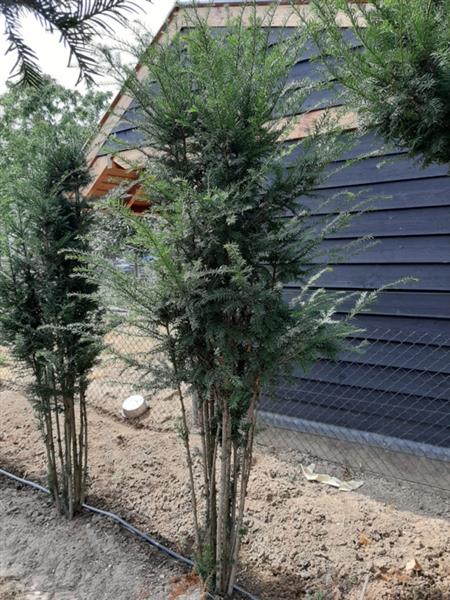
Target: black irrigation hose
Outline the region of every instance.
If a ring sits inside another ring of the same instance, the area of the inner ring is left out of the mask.
[[[110,512],[99,509],[84,503],[81,507],[86,511],[104,516],[112,520],[137,537],[141,539],[151,546],[162,552],[168,556],[190,567],[195,566],[192,560],[181,555],[160,543],[135,527],[120,517]],[[43,493],[50,494],[49,490],[39,484],[12,474],[0,468],[0,474],[24,485],[27,485]],[[234,590],[249,600],[259,600],[258,598],[237,585],[235,585]],[[208,593],[209,598],[213,599],[214,597]]]

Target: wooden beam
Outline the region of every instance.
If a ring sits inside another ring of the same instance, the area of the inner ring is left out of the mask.
[[[99,182],[94,188],[95,191],[100,191],[107,192],[118,187],[117,184],[104,182]]]
[[[106,175],[109,177],[116,177],[122,179],[126,179],[133,180],[137,179],[140,175],[135,171],[127,170],[120,168],[114,167],[106,171]]]

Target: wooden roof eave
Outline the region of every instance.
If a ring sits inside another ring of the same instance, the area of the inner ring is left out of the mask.
[[[99,157],[104,160],[99,160],[96,166],[96,172],[89,186],[84,190],[84,194],[90,198],[100,197],[121,185],[127,185],[134,186],[139,177],[139,172],[133,169],[120,166],[115,159],[109,157]]]

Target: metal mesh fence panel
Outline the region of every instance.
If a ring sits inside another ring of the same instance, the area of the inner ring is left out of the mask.
[[[310,457],[322,459],[344,466],[352,470],[375,472],[385,477],[415,482],[450,491],[450,340],[440,336],[388,330],[372,331],[365,348],[357,353],[349,352],[335,362],[324,360],[319,362],[306,374],[295,368],[292,378],[280,383],[273,392],[262,396],[257,440],[259,444],[278,448],[298,450]],[[142,391],[143,373],[137,370],[127,369],[120,355],[133,355],[143,361],[153,342],[129,329],[117,329],[109,334],[106,341],[110,349],[104,352],[92,373],[88,396],[91,409],[122,420],[121,402],[128,396]],[[136,420],[134,426],[159,431],[174,432],[179,415],[178,399],[171,389],[155,395],[144,394],[150,408],[144,419]],[[28,377],[16,369],[6,349],[0,349],[0,384],[3,388],[24,390]],[[187,414],[191,424],[196,426],[191,406]]]
[[[389,477],[411,481],[450,490],[450,341],[441,336],[420,335],[390,330],[374,330],[363,352],[347,354],[335,362],[321,361],[307,373],[295,372],[293,380],[278,387],[274,395],[263,398],[260,417],[263,425],[263,438],[270,444],[283,444],[348,467],[371,471]]]

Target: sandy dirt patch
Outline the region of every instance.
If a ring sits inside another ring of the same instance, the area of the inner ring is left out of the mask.
[[[312,458],[295,452],[271,451],[258,445],[250,484],[240,583],[265,600],[359,600],[366,581],[365,600],[450,600],[450,504],[448,498],[420,487],[392,482],[364,473],[351,473],[353,477],[365,479],[365,484],[358,492],[347,493],[304,481],[299,463],[308,463]],[[192,531],[186,470],[181,442],[173,432],[173,399],[160,399],[139,423],[126,422],[119,416],[120,398],[105,395],[97,402],[93,400],[89,411],[90,429],[90,503],[114,510],[135,524],[185,553],[190,553]],[[44,475],[44,454],[31,409],[25,398],[18,393],[3,391],[0,395],[2,418],[0,426],[0,464],[42,482]],[[343,472],[335,465],[318,461],[318,468],[342,477]],[[164,417],[159,429],[155,430],[160,408]],[[129,598],[120,594],[110,597],[119,600]],[[417,561],[417,568],[410,570],[411,561]]]
[[[5,600],[127,600],[165,600],[169,597],[173,579],[182,569],[160,553],[154,551],[102,517],[82,515],[70,522],[57,515],[45,496],[26,488],[12,484],[0,479],[0,599]]]

